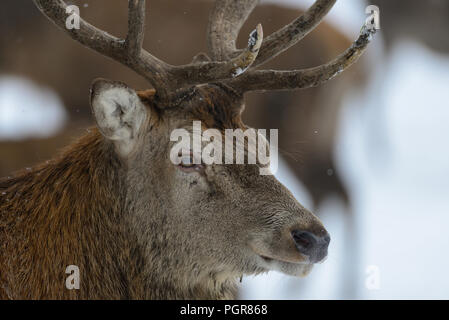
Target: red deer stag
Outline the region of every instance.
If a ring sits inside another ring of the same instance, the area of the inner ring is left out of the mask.
[[[208,31],[209,55],[199,53],[191,64],[180,66],[169,65],[143,49],[145,0],[130,0],[127,39],[118,39],[82,20],[79,29],[65,29],[66,5],[62,0],[33,0],[39,9],[51,20],[83,45],[124,64],[148,80],[155,89],[137,92],[122,83],[100,79],[93,82],[91,90],[91,105],[97,126],[64,151],[59,157],[0,182],[0,298],[7,299],[169,299],[194,298],[219,299],[235,297],[236,280],[244,274],[254,274],[274,270],[297,276],[305,275],[314,264],[325,259],[330,238],[321,222],[294,199],[287,189],[271,175],[259,175],[259,165],[192,164],[189,158],[174,166],[169,156],[172,145],[170,134],[175,128],[191,128],[193,120],[200,120],[205,128],[228,129],[246,128],[241,119],[244,103],[244,93],[251,91],[299,89],[315,86],[330,79],[353,63],[362,54],[370,40],[373,31],[363,28],[359,38],[344,53],[328,64],[308,69],[289,71],[255,70],[259,66],[298,42],[320,22],[336,0],[319,0],[303,15],[262,41],[262,29],[260,25],[251,33],[248,47],[242,51],[235,48],[235,41],[242,25],[259,1],[217,0],[211,12]],[[77,291],[65,288],[66,268],[69,264],[79,266],[80,287]]]

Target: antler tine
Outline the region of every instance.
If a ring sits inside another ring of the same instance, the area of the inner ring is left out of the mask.
[[[322,20],[336,3],[336,0],[317,0],[305,13],[289,24],[264,39],[258,56],[252,67],[256,67],[267,62],[291,47],[297,43],[318,26]],[[237,55],[238,51],[233,54]]]
[[[353,64],[362,55],[376,30],[367,28],[365,25],[362,29],[358,38],[345,52],[335,59],[327,64],[312,68],[300,70],[288,71],[263,70],[259,71],[250,71],[241,77],[230,82],[230,85],[241,90],[242,92],[272,90],[287,90],[300,89],[312,87],[319,85],[330,80]]]
[[[216,0],[210,15],[207,34],[208,34],[208,45],[212,60],[221,61],[231,58],[231,56],[236,50],[235,43],[241,28],[249,15],[258,4],[259,0]]]
[[[259,23],[254,31],[251,31],[248,42],[248,47],[236,57],[227,61],[208,61],[198,62],[187,65],[174,67],[172,74],[177,88],[184,87],[188,85],[192,85],[223,80],[234,78],[239,76],[249,69],[256,59],[263,40],[263,32],[262,27]],[[205,60],[205,56],[201,55],[201,59]]]
[[[144,35],[145,29],[145,0],[141,1],[137,0],[129,0],[128,19],[128,32],[126,40],[126,47],[130,55],[130,56],[139,57],[141,51],[143,46]]]
[[[145,0],[129,0],[129,29],[126,41],[115,37],[100,29],[99,29],[80,18],[80,28],[68,29],[65,24],[67,16],[67,4],[62,0],[33,0],[35,4],[50,20],[67,33],[70,37],[89,48],[113,59],[129,67],[147,79],[156,89],[159,96],[163,99],[168,96],[168,89],[167,82],[168,76],[171,66],[153,56],[146,51],[142,49],[142,45],[144,32],[145,8]]]

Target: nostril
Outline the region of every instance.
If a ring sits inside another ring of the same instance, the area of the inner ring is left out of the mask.
[[[316,243],[316,239],[315,239],[314,235],[307,231],[298,230],[294,230],[293,232],[292,230],[292,236],[298,249],[301,253],[308,254],[314,247]]]
[[[329,245],[331,239],[329,234],[325,234],[327,235],[323,237],[324,244],[327,246]]]
[[[328,248],[330,241],[330,237],[327,231],[321,235],[317,235],[311,232],[303,230],[295,230],[291,232],[291,233],[297,249],[300,253],[309,257],[311,263],[315,263],[323,260],[327,255]]]

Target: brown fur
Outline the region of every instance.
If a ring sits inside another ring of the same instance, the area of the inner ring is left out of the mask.
[[[139,249],[131,246],[132,237],[128,235],[125,218],[122,214],[123,202],[123,176],[119,161],[114,155],[111,144],[103,139],[96,129],[93,130],[64,152],[61,157],[38,167],[29,172],[22,172],[13,179],[3,181],[0,185],[0,189],[3,194],[1,200],[1,227],[0,240],[2,253],[1,258],[3,288],[10,298],[121,298],[130,297],[133,293],[133,274],[139,270],[130,270],[128,266],[139,265],[130,262],[130,251],[139,256]],[[77,264],[85,277],[82,281],[86,285],[83,291],[62,290],[65,286],[65,267],[73,262]],[[113,282],[107,279],[120,279]]]

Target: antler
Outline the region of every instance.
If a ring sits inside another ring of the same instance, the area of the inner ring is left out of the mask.
[[[145,0],[129,0],[128,27],[128,33],[125,40],[117,38],[97,28],[80,18],[80,29],[67,29],[65,23],[67,16],[67,4],[62,0],[33,0],[37,7],[53,22],[75,40],[86,46],[127,66],[148,80],[155,88],[159,98],[163,101],[168,101],[170,96],[177,90],[185,86],[223,80],[236,77],[249,68],[256,59],[263,37],[262,27],[259,25],[250,35],[248,48],[226,61],[209,61],[180,66],[173,66],[160,60],[142,48],[144,36],[145,16]]]
[[[256,59],[261,45],[262,44],[263,34],[262,26],[258,24],[255,30],[250,33],[248,43],[248,47],[236,57],[223,62],[218,61],[206,62],[201,62],[175,67],[172,73],[175,77],[174,80],[177,87],[183,87],[188,85],[192,85],[228,79],[237,77],[244,73],[253,63]],[[194,60],[202,59],[207,61],[207,57],[202,54],[196,56]]]
[[[300,17],[263,40],[263,32],[260,23],[250,35],[247,49],[237,51],[235,43],[241,27],[257,4],[259,0],[217,0],[210,15],[208,30],[208,45],[212,60],[205,54],[198,54],[191,64],[179,66],[170,65],[160,60],[142,48],[145,23],[145,0],[129,0],[128,25],[128,33],[125,39],[119,39],[97,28],[80,18],[80,29],[67,29],[65,23],[67,16],[67,6],[63,0],[33,0],[39,9],[52,21],[74,39],[86,46],[127,66],[144,77],[154,86],[161,101],[169,103],[171,96],[175,95],[177,90],[189,86],[205,83],[222,81],[242,92],[257,90],[289,90],[315,86],[331,79],[354,63],[364,51],[375,30],[363,28],[359,37],[349,49],[332,62],[314,68],[291,71],[276,71],[270,70],[254,71],[254,68],[268,61],[298,42],[316,27],[336,2],[336,0],[318,0]]]
[[[335,4],[337,0],[316,0],[314,4],[302,15],[289,24],[264,39],[256,59],[252,64],[250,69],[240,77],[226,82],[234,88],[243,92],[258,90],[288,90],[312,87],[328,81],[343,71],[351,65],[362,55],[376,29],[362,28],[359,38],[341,55],[327,64],[308,69],[289,71],[280,71],[270,70],[254,71],[255,68],[272,59],[300,41],[318,25]],[[219,60],[237,56],[242,52],[235,49],[235,43],[241,27],[258,2],[258,0],[217,0],[210,15],[208,31],[208,43],[210,53],[213,59]]]
[[[129,0],[129,29],[126,41],[115,37],[97,28],[80,18],[80,28],[67,29],[65,23],[67,16],[67,6],[65,2],[61,0],[33,0],[37,7],[53,22],[75,40],[89,48],[113,59],[129,67],[147,79],[157,90],[159,95],[163,97],[168,96],[167,82],[170,66],[142,49],[142,45],[144,33],[145,7],[145,0]]]
[[[330,80],[353,64],[362,55],[376,30],[363,26],[357,40],[345,52],[329,63],[316,67],[307,69],[288,71],[265,70],[257,71],[253,69],[270,60],[295,44],[302,39],[317,26],[337,1],[335,0],[317,0],[304,14],[283,28],[264,39],[258,55],[250,70],[240,77],[226,82],[231,86],[243,92],[251,91],[278,90],[289,90],[306,88],[316,86]],[[231,56],[239,53],[239,51],[234,51]]]

